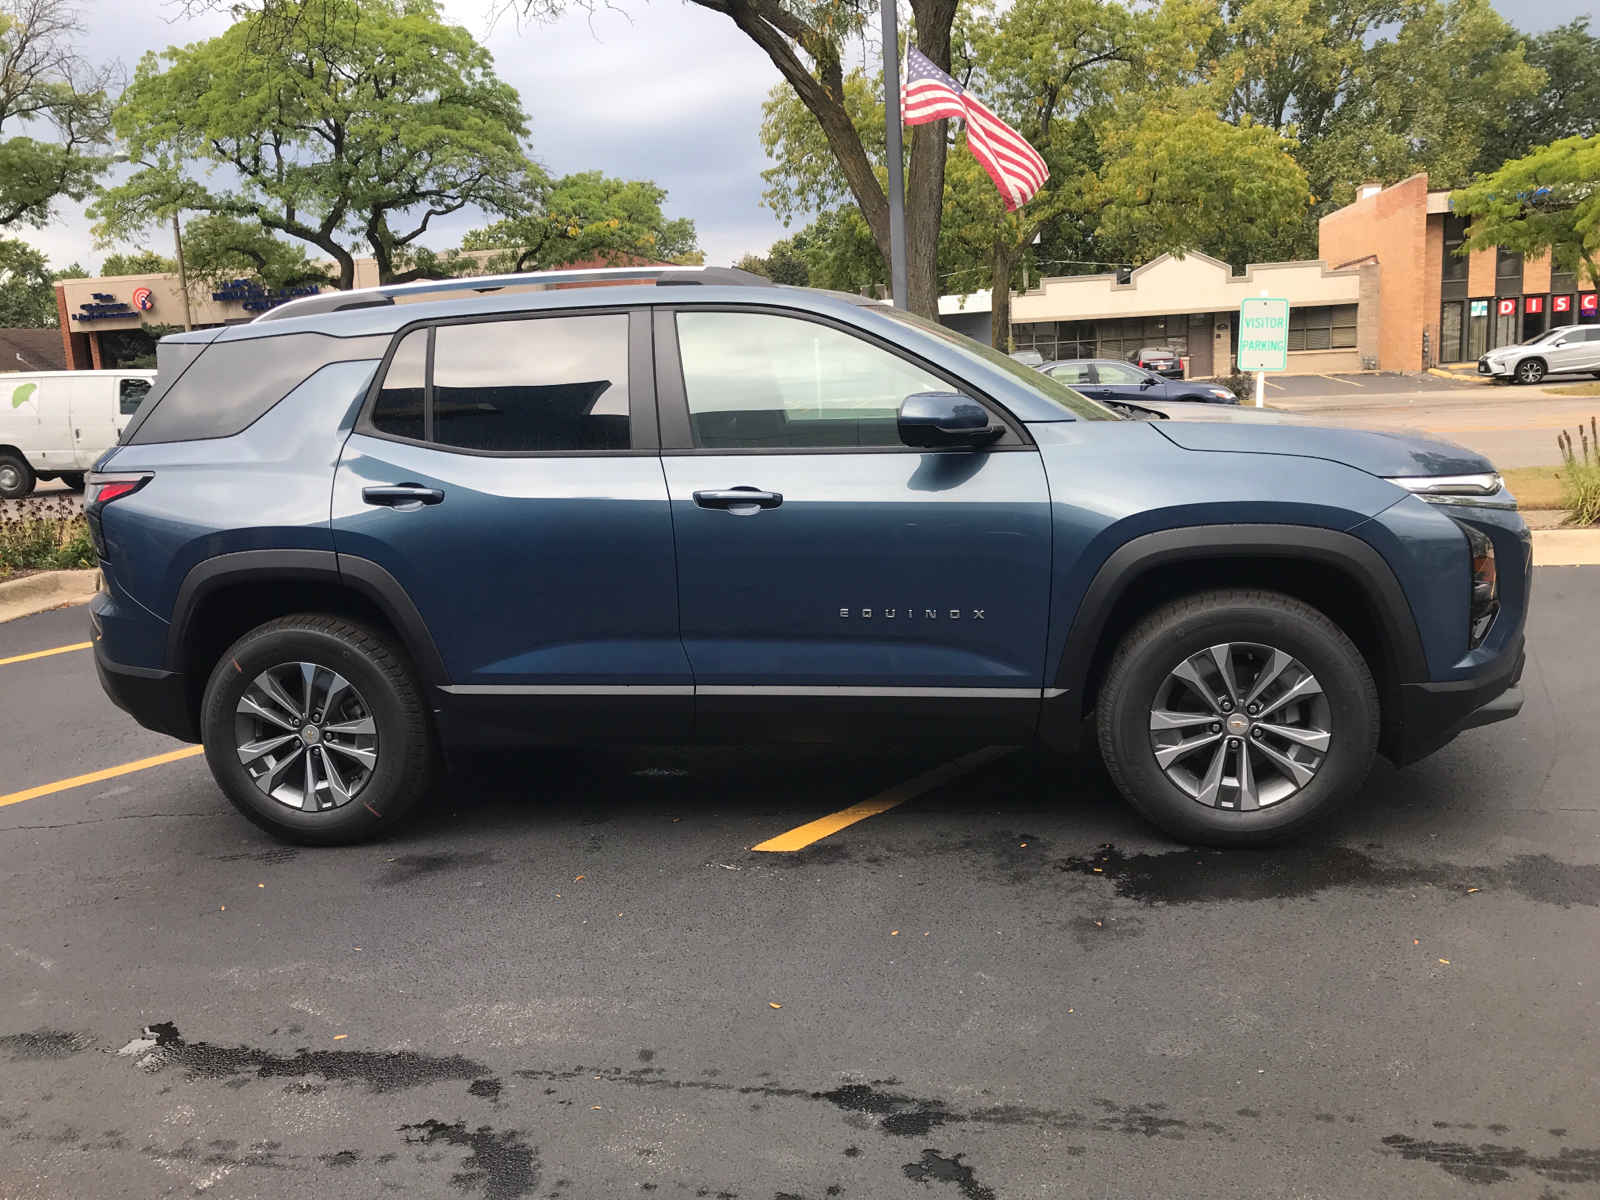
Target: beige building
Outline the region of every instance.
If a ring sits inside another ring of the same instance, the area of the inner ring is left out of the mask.
[[[1047,278],[1012,300],[1013,335],[1017,349],[1036,349],[1046,358],[1122,358],[1144,347],[1170,347],[1184,358],[1191,378],[1229,374],[1237,344],[1236,319],[1242,300],[1267,296],[1290,300],[1289,371],[1293,373],[1347,372],[1378,367],[1379,266],[1369,263],[1334,269],[1322,260],[1252,265],[1236,276],[1229,265],[1199,252],[1180,258],[1165,254],[1128,273]]]

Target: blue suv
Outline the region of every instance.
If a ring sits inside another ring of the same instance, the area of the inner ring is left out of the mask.
[[[933,740],[943,745],[1042,742],[1066,753],[1095,742],[1119,788],[1146,818],[1188,842],[1241,846],[1285,838],[1325,816],[1362,783],[1375,752],[1407,765],[1469,728],[1516,714],[1530,580],[1530,534],[1490,462],[1428,438],[1320,427],[1249,409],[1212,410],[1209,420],[1130,420],[1041,373],[937,325],[866,299],[777,286],[733,270],[559,272],[399,286],[299,299],[244,325],[163,338],[156,389],[89,480],[87,511],[106,583],[91,605],[96,663],[107,694],[145,726],[203,746],[219,786],[246,817],[284,839],[328,845],[370,837],[414,806],[443,756],[466,748],[579,743]]]

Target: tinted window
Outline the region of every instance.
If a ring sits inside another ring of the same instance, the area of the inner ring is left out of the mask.
[[[1060,366],[1051,369],[1048,374],[1055,379],[1069,385],[1092,383],[1091,373],[1088,364],[1079,363]]]
[[[1145,372],[1117,364],[1099,363],[1097,369],[1099,383],[1107,385],[1137,385],[1148,377]]]
[[[400,342],[391,361],[372,415],[372,424],[381,433],[421,441],[425,436],[423,408],[427,349],[430,330],[420,329],[410,333]]]
[[[304,380],[329,363],[380,358],[387,347],[389,337],[340,339],[310,332],[245,340],[212,342],[166,392],[144,407],[126,442],[134,445],[218,438],[236,435],[266,413]],[[165,375],[165,366],[158,351],[158,374]]]
[[[440,326],[436,328],[432,388],[433,441],[445,446],[501,452],[622,450],[629,448],[628,315],[607,314]]]
[[[705,448],[743,448],[901,446],[897,422],[899,405],[907,395],[922,391],[950,391],[950,385],[882,349],[831,327],[794,318],[757,313],[685,312],[677,315],[678,337],[695,446]]]
[[[119,415],[130,416],[136,413],[141,403],[151,390],[151,381],[143,378],[126,378],[119,381]]]

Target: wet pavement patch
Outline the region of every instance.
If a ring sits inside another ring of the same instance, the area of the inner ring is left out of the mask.
[[[1567,864],[1545,855],[1522,855],[1500,866],[1462,866],[1381,860],[1363,850],[1333,845],[1291,845],[1248,851],[1187,850],[1126,854],[1107,843],[1092,855],[1057,859],[1052,866],[1065,873],[1090,877],[1099,876],[1112,883],[1118,896],[1148,905],[1301,898],[1334,888],[1389,889],[1411,887],[1438,887],[1459,892],[1509,890],[1537,903],[1600,906],[1600,865]]]
[[[993,1189],[979,1185],[972,1167],[962,1162],[963,1154],[956,1154],[946,1158],[934,1149],[926,1149],[918,1162],[906,1164],[901,1168],[908,1179],[925,1183],[939,1182],[954,1183],[967,1200],[996,1200]]]
[[[1404,1159],[1434,1163],[1450,1174],[1474,1183],[1487,1184],[1508,1181],[1517,1171],[1528,1171],[1556,1183],[1600,1183],[1600,1149],[1578,1150],[1563,1149],[1553,1156],[1537,1156],[1520,1147],[1506,1147],[1489,1143],[1473,1146],[1466,1143],[1417,1140],[1405,1135],[1395,1134],[1383,1138],[1383,1144]]]
[[[880,1128],[888,1135],[904,1137],[921,1137],[943,1124],[964,1119],[945,1110],[943,1102],[917,1099],[880,1091],[867,1084],[851,1084],[826,1092],[813,1093],[812,1098],[826,1101],[845,1111],[881,1116]]]
[[[451,1081],[475,1081],[489,1075],[488,1067],[460,1056],[432,1056],[416,1052],[378,1052],[354,1050],[299,1051],[288,1056],[252,1047],[225,1047],[203,1042],[185,1042],[171,1021],[145,1027],[143,1034],[119,1050],[118,1055],[135,1057],[142,1068],[154,1071],[174,1066],[196,1077],[217,1079],[253,1075],[258,1079],[298,1079],[313,1076],[332,1082],[361,1082],[373,1093],[385,1094],[427,1084]]]
[[[462,1170],[451,1177],[450,1183],[462,1191],[479,1193],[487,1200],[506,1200],[532,1194],[539,1181],[539,1161],[535,1150],[524,1142],[522,1133],[514,1130],[498,1132],[486,1125],[469,1131],[464,1122],[449,1124],[431,1119],[420,1124],[400,1126],[400,1130],[408,1143],[432,1147],[441,1143],[470,1150],[460,1163]]]
[[[30,1033],[19,1033],[0,1036],[0,1053],[8,1054],[12,1062],[38,1061],[66,1058],[88,1047],[93,1042],[86,1035],[70,1032],[41,1030]]]

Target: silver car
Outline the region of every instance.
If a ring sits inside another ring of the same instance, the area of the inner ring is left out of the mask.
[[[1478,374],[1511,379],[1523,384],[1537,384],[1550,374],[1591,373],[1600,374],[1600,325],[1569,325],[1555,328],[1526,342],[1490,351],[1478,361]]]

